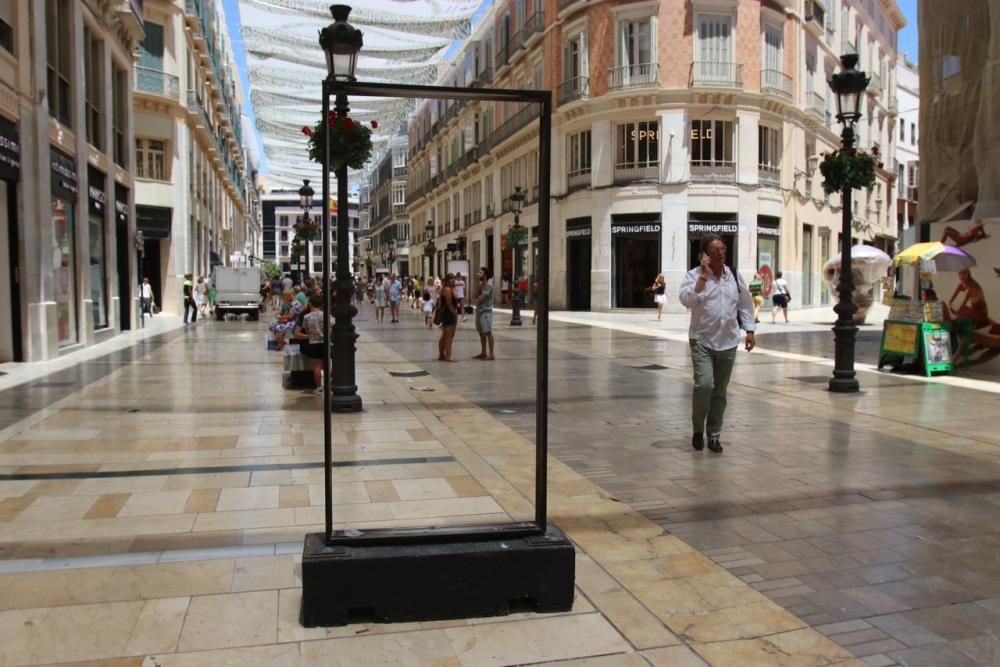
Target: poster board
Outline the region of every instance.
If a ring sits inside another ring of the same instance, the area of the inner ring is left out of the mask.
[[[930,376],[934,373],[949,373],[953,370],[950,335],[948,329],[941,323],[923,323],[921,327],[921,343],[923,347],[924,369],[926,375]]]
[[[920,324],[912,322],[886,320],[884,324],[881,346],[879,357],[880,361],[886,355],[901,355],[907,357],[915,357],[918,353],[918,347]]]

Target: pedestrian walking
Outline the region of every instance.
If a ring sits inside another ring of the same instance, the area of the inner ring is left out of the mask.
[[[762,304],[763,298],[762,276],[758,271],[748,285],[749,290],[753,301],[753,305],[754,309],[753,314],[755,323],[759,323],[759,312]]]
[[[270,299],[272,312],[277,314],[280,308],[283,289],[282,281],[280,277],[275,277],[271,280],[270,287]]]
[[[385,309],[388,304],[388,286],[389,288],[388,278],[384,278],[375,280],[374,295],[374,301],[376,318],[376,322],[380,324],[383,322]]]
[[[153,315],[153,294],[151,285],[148,277],[144,277],[140,289],[140,303],[142,312],[152,317]]]
[[[749,352],[755,345],[752,298],[741,278],[725,264],[727,247],[719,235],[708,234],[701,239],[702,259],[700,265],[686,273],[679,292],[680,302],[691,311],[689,339],[694,375],[694,385],[692,397],[692,448],[700,451],[705,447],[704,434],[707,429],[709,450],[719,454],[724,450],[720,440],[727,399],[727,389],[740,339],[740,329],[746,329],[745,349]]]
[[[484,360],[494,360],[494,337],[492,332],[493,322],[494,288],[492,281],[492,273],[488,267],[481,267],[478,273],[479,291],[476,297],[475,320],[475,326],[480,339],[481,347],[481,352],[473,358]]]
[[[790,291],[787,282],[783,279],[781,271],[777,271],[775,275],[775,279],[773,283],[775,289],[775,293],[772,297],[772,323],[776,322],[776,315],[779,309],[783,312],[784,322],[788,323],[788,305],[791,299]]]
[[[454,274],[448,273],[442,284],[440,300],[437,306],[440,311],[440,322],[442,331],[439,341],[439,355],[438,360],[451,362],[456,361],[452,357],[452,346],[458,320],[458,314],[454,294]]]
[[[197,322],[198,311],[194,297],[194,289],[193,274],[185,274],[182,290],[184,305],[184,312],[183,321],[185,324]],[[190,321],[189,318],[189,311],[190,313]]]
[[[204,315],[206,314],[207,306],[207,287],[204,276],[199,276],[194,287],[194,295],[195,301],[199,314]]]
[[[387,288],[391,319],[391,323],[399,323],[400,305],[402,294],[403,287],[401,282],[395,274],[390,274],[389,279],[389,284]]]
[[[661,321],[664,304],[666,303],[666,289],[664,275],[660,272],[649,289],[654,294],[654,301],[657,307],[657,321]]]
[[[501,281],[502,304],[506,305],[509,301],[511,288],[512,277],[510,271],[506,271],[502,274]]]
[[[465,295],[466,283],[461,273],[457,271],[454,284],[455,298],[459,314],[462,321],[466,321],[467,319],[465,311]]]

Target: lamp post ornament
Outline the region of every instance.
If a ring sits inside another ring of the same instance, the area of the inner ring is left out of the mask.
[[[527,228],[520,226],[520,215],[525,198],[520,186],[515,186],[515,191],[510,197],[511,205],[514,216],[514,224],[507,235],[508,245],[513,248],[514,258],[514,274],[512,278],[512,286],[513,293],[511,326],[522,326],[522,322],[520,312],[523,305],[524,294],[519,288],[522,269],[521,247],[527,243]]]
[[[852,193],[854,185],[849,178],[844,180],[841,195],[842,199],[841,262],[840,281],[838,286],[839,300],[834,309],[838,317],[833,329],[835,337],[835,365],[833,375],[829,382],[829,391],[839,393],[852,393],[861,390],[854,369],[857,328],[852,319],[857,309],[852,299],[854,288],[852,268]],[[841,153],[845,156],[855,156],[853,126],[861,117],[860,106],[864,91],[868,86],[869,78],[865,73],[856,69],[858,54],[846,54],[841,57],[842,70],[832,76],[829,85],[836,95],[838,108],[837,119],[843,126]]]

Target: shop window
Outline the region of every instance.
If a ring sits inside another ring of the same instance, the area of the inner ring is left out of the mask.
[[[642,121],[621,124],[617,126],[617,140],[616,167],[623,168],[648,167],[657,166],[659,160],[658,151],[659,125],[658,121]]]
[[[734,122],[730,121],[716,120],[693,120],[691,126],[691,156],[692,166],[733,165]]]
[[[53,227],[54,265],[55,278],[54,285],[57,316],[57,333],[59,346],[76,343],[77,339],[76,310],[75,243],[74,207],[72,203],[56,197],[52,197],[51,218]]]
[[[128,111],[127,84],[128,73],[113,63],[112,68],[112,105],[113,155],[115,164],[124,167],[128,167],[126,139],[125,131]]]
[[[14,12],[14,3],[9,0],[0,2],[0,47],[12,54],[15,52],[13,26],[15,25]]]
[[[72,103],[71,99],[72,59],[72,14],[69,0],[46,0],[45,9],[46,13],[47,95],[49,103],[49,114],[68,127],[72,127],[71,116]]]
[[[162,181],[168,181],[166,154],[166,142],[162,140],[137,137],[135,141],[136,145],[136,174],[137,178]]]
[[[84,27],[85,106],[86,135],[88,143],[102,151],[104,146],[103,117],[103,46],[100,40],[95,37],[89,28]]]

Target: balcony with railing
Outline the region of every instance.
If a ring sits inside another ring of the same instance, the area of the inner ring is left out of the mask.
[[[482,87],[493,82],[493,71],[492,67],[484,67],[484,69],[480,72],[475,81],[477,86]]]
[[[135,91],[141,93],[147,93],[170,98],[179,101],[180,97],[179,81],[178,77],[155,69],[136,66]]]
[[[821,3],[816,0],[806,0],[805,5],[805,27],[817,37],[823,36],[825,30],[826,16],[826,12]]]
[[[567,188],[571,191],[590,187],[591,183],[591,171],[590,167],[584,168],[569,172],[567,180]]]
[[[630,162],[628,163],[619,163],[614,165],[613,181],[616,185],[639,182],[657,182],[659,179],[659,167],[658,163],[640,162]]]
[[[564,81],[559,85],[558,98],[558,103],[561,105],[577,100],[589,98],[589,77],[575,77],[568,80]]]
[[[778,70],[768,69],[761,69],[761,91],[763,94],[782,98],[790,102],[793,97],[793,81],[791,77]]]
[[[758,164],[758,181],[761,186],[765,187],[780,188],[780,167],[775,165],[763,164]]]
[[[608,90],[622,90],[646,87],[655,87],[658,83],[658,63],[645,63],[612,68],[608,69]]]
[[[806,93],[806,111],[815,116],[821,120],[825,120],[826,110],[825,97],[815,92],[811,91]]]
[[[880,95],[883,90],[883,82],[881,76],[874,73],[870,75],[869,84],[866,91],[869,95],[876,96]]]
[[[526,126],[540,114],[540,106],[535,104],[530,104],[516,113],[496,130],[491,137],[490,145],[495,146],[509,138],[518,131]]]
[[[498,70],[507,65],[509,60],[510,52],[507,44],[500,46],[496,55],[496,68]]]
[[[692,88],[723,88],[742,89],[743,85],[742,68],[741,64],[729,62],[701,61],[696,61],[692,64],[690,84]]]
[[[524,41],[525,35],[523,31],[518,31],[513,33],[507,45],[508,59],[512,60],[517,52],[524,46]]]
[[[196,91],[192,90],[188,90],[187,95],[187,107],[190,112],[198,114],[206,130],[213,131],[213,125],[209,114],[200,97]]]
[[[544,17],[543,12],[540,10],[530,16],[525,23],[524,29],[522,31],[525,44],[529,43],[533,38],[534,36],[539,35],[544,31]]]
[[[736,183],[736,165],[734,161],[716,160],[691,160],[691,182],[698,182],[721,183]]]
[[[841,54],[857,54],[858,50],[856,44],[848,38],[843,38],[841,45]]]

